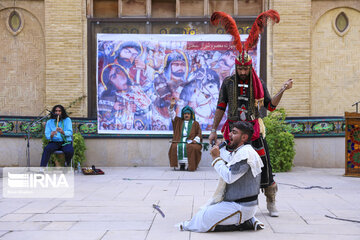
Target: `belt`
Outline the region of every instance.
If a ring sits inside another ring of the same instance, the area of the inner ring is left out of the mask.
[[[248,197],[235,200],[233,201],[237,203],[250,202],[258,199],[258,195],[256,195]]]

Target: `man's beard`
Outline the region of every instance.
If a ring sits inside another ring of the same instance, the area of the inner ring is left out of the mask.
[[[242,81],[248,80],[249,76],[250,75],[241,74],[239,75],[238,75],[240,80],[244,80]]]
[[[229,148],[235,150],[237,147],[239,145],[234,143],[236,142],[231,142],[229,146]]]
[[[176,77],[183,77],[185,74],[186,73],[182,71],[178,71],[176,72],[172,72],[172,76],[173,75]]]
[[[232,141],[231,141],[229,145],[230,149],[233,149],[234,150],[239,147],[241,142],[242,134],[241,135],[239,139],[240,140],[236,142]]]
[[[134,64],[135,63],[131,63],[128,59],[124,58],[120,58],[120,56],[117,60],[119,64],[128,69],[132,67]]]

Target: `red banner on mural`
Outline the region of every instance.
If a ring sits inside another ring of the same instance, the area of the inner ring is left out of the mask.
[[[232,42],[223,42],[225,41],[219,42],[200,41],[188,41],[187,44],[186,49],[189,50],[193,50],[212,51],[218,51],[235,50],[235,47],[230,43]]]

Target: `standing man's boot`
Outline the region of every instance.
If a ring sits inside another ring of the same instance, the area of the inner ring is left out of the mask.
[[[279,215],[278,211],[275,205],[275,198],[277,190],[278,190],[277,185],[275,182],[273,184],[264,189],[265,190],[265,194],[267,203],[267,208],[271,217],[278,217]]]

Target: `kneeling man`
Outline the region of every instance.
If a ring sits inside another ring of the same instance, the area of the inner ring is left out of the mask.
[[[180,164],[180,170],[185,170],[185,166],[187,163],[189,171],[195,171],[197,168],[201,159],[202,139],[202,135],[200,125],[195,119],[195,114],[192,108],[188,106],[184,107],[181,112],[181,118],[176,116],[174,109],[175,103],[175,98],[171,98],[171,103],[169,109],[169,114],[171,118],[173,126],[173,136],[172,143],[169,150],[169,154],[170,166],[176,168]]]
[[[253,131],[253,127],[250,122],[235,122],[230,133],[230,147],[235,150],[232,152],[226,163],[220,155],[220,151],[218,146],[214,146],[211,150],[211,154],[213,159],[212,165],[220,177],[217,189],[214,195],[207,205],[200,210],[191,220],[180,223],[180,230],[184,230],[198,232],[225,231],[245,230],[252,229],[257,230],[263,228],[263,224],[255,218],[258,202],[258,196],[260,188],[261,170],[263,164],[260,157],[250,144],[244,144],[250,141]]]

